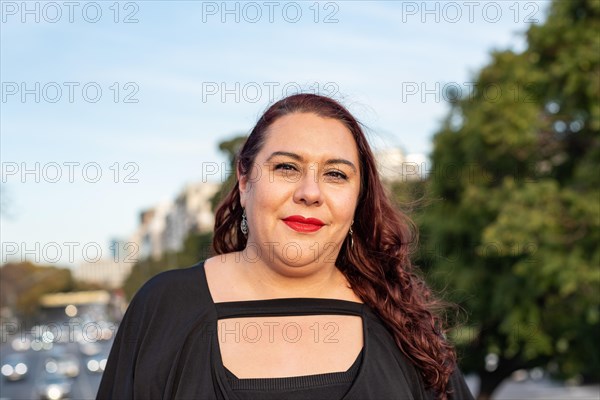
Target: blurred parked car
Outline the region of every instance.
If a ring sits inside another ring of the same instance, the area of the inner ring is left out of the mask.
[[[68,398],[71,392],[72,384],[71,380],[68,377],[58,373],[45,373],[41,379],[39,384],[37,387],[37,391],[40,399],[56,400]]]
[[[83,354],[87,356],[94,356],[100,353],[101,349],[99,345],[97,343],[93,342],[84,342],[79,344],[79,348],[82,354]]]
[[[99,354],[88,358],[86,365],[88,371],[94,373],[103,373],[105,369],[107,361],[107,357],[104,355]]]
[[[23,336],[22,337],[18,337],[13,339],[11,343],[13,350],[18,351],[26,351],[30,349],[31,345],[31,339],[27,337]]]
[[[116,330],[116,326],[113,324],[107,321],[102,320],[96,322],[98,328],[99,334],[98,340],[105,341],[112,339],[113,337],[114,331]]]
[[[37,339],[32,341],[30,346],[32,350],[37,351],[47,350],[51,350],[53,347],[53,343],[51,342],[47,342]]]
[[[28,369],[27,363],[24,354],[15,353],[7,356],[3,362],[1,368],[1,372],[5,379],[9,381],[17,381],[23,379],[27,375]]]
[[[80,363],[79,358],[68,350],[67,346],[63,345],[57,345],[49,352],[49,356],[45,361],[45,371],[48,373],[58,373],[70,378],[78,377],[80,370]]]
[[[48,358],[45,362],[45,371],[50,374],[57,373],[65,376],[71,378],[78,377],[80,370],[80,364],[79,360],[75,355],[71,354],[64,354]]]

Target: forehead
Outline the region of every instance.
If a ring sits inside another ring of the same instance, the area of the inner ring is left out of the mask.
[[[312,113],[292,113],[279,118],[267,129],[265,142],[262,151],[266,156],[275,151],[286,151],[298,153],[317,158],[322,157],[345,158],[358,165],[358,150],[351,132],[342,122],[332,118],[324,118]]]

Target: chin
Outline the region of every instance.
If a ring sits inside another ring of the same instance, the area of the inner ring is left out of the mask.
[[[321,268],[323,268],[324,265],[316,264],[310,260],[299,260],[296,262],[283,262],[283,261],[276,263],[278,266],[277,270],[280,275],[290,278],[300,278],[308,276],[315,273]]]
[[[329,265],[334,266],[338,254],[333,245],[328,245],[328,251],[317,251],[319,244],[314,242],[309,245],[300,247],[300,245],[284,247],[278,256],[279,258],[279,262],[293,271],[300,273],[300,269],[308,273],[314,272],[317,268],[322,268]]]

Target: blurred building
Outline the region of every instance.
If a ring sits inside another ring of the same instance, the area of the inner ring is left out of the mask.
[[[403,173],[407,180],[422,179],[426,179],[430,172],[429,169],[429,162],[428,158],[425,154],[419,153],[413,153],[411,154],[407,154],[404,164]]]
[[[220,185],[216,183],[194,183],[186,185],[174,202],[163,203],[140,213],[140,225],[128,242],[138,249],[136,259],[139,260],[151,257],[158,260],[165,252],[176,252],[182,250],[185,240],[190,233],[199,233],[212,231],[214,223],[214,217],[210,200],[219,189]]]
[[[135,259],[140,260],[152,257],[157,259],[162,255],[165,250],[164,241],[164,235],[167,215],[171,212],[173,205],[169,202],[164,202],[154,207],[141,212],[139,218],[139,225],[137,229],[131,237],[129,241],[135,249]]]
[[[405,159],[405,155],[402,149],[398,148],[389,148],[387,149],[383,149],[375,153],[375,157],[378,169],[381,179],[387,182],[391,182],[400,180],[402,176],[402,170]]]
[[[172,207],[166,216],[163,236],[164,246],[164,250],[176,252],[183,249],[184,241],[190,232],[199,233],[212,231],[214,224],[214,217],[210,200],[220,188],[220,185],[215,183],[195,183],[186,185],[184,189],[177,197]]]
[[[423,154],[416,153],[410,154],[406,154],[401,148],[390,148],[375,152],[375,157],[381,179],[385,182],[401,182],[425,179],[427,175],[427,157]]]
[[[121,260],[116,262],[114,259],[101,259],[95,262],[88,262],[82,263],[73,271],[73,275],[76,280],[88,283],[93,283],[101,285],[108,289],[113,289],[121,287],[125,279],[127,278],[134,263]]]

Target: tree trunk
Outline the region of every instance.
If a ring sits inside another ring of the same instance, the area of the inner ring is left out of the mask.
[[[491,399],[491,396],[500,384],[516,370],[525,366],[516,358],[511,359],[501,359],[497,369],[491,372],[486,371],[480,372],[479,376],[480,380],[479,392],[476,400],[487,400]]]
[[[491,396],[496,389],[504,380],[504,379],[510,375],[502,372],[504,371],[495,371],[492,373],[487,372],[479,375],[480,383],[479,392],[477,396],[477,400],[487,400],[491,399]]]

